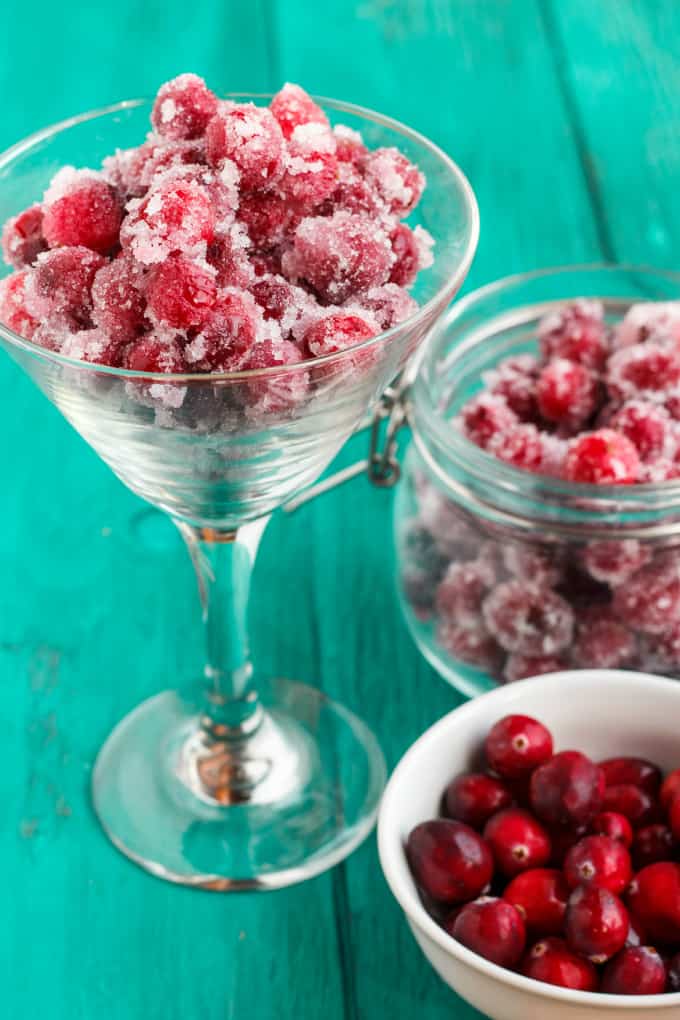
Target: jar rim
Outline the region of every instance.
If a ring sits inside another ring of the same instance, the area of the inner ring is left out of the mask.
[[[537,311],[548,311],[577,295],[570,295],[534,304],[522,304],[487,318],[480,314],[477,326],[466,336],[462,321],[487,301],[521,286],[591,272],[605,279],[620,274],[650,282],[654,278],[676,287],[680,300],[680,276],[678,272],[628,264],[588,263],[551,267],[510,275],[480,287],[455,303],[433,328],[413,365],[407,415],[416,447],[432,472],[456,501],[462,499],[481,512],[492,512],[495,519],[515,529],[534,530],[540,524],[561,537],[586,528],[590,539],[599,538],[597,523],[609,519],[600,536],[609,539],[621,537],[680,535],[680,479],[629,485],[601,485],[573,482],[529,472],[502,461],[480,448],[452,425],[433,398],[432,373],[440,380],[443,368],[439,356],[444,339],[461,326],[462,336],[446,354],[446,373],[450,373],[465,355],[498,336],[499,328],[536,320]],[[440,453],[456,472],[446,470],[438,461]],[[669,511],[679,515],[677,520],[662,519]],[[621,526],[612,525],[611,517],[621,518]]]

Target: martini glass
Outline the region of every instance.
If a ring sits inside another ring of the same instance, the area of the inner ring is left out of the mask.
[[[151,697],[120,722],[98,754],[92,781],[95,810],[115,846],[139,864],[165,880],[220,891],[279,887],[313,876],[342,859],[369,834],[386,774],[376,738],[358,717],[314,688],[287,680],[269,680],[252,667],[248,646],[247,614],[251,576],[258,545],[271,513],[318,477],[408,359],[462,283],[477,245],[478,217],[474,196],[463,174],[441,150],[420,135],[383,116],[339,102],[319,100],[331,120],[361,131],[369,147],[396,145],[426,173],[428,185],[415,217],[435,238],[435,264],[416,285],[419,310],[397,327],[342,352],[296,365],[220,375],[155,375],[86,364],[44,350],[0,326],[2,345],[129,488],[171,516],[184,537],[195,568],[205,624],[205,671],[196,681]],[[150,103],[131,101],[70,119],[29,137],[0,156],[0,219],[4,220],[40,197],[54,173],[64,164],[96,166],[115,149],[136,145],[147,131]],[[284,620],[291,596],[282,592],[281,613]]]

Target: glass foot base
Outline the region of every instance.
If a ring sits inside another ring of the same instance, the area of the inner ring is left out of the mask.
[[[215,742],[200,728],[197,710],[170,691],[146,701],[121,721],[100,750],[93,773],[94,808],[111,841],[126,855],[153,874],[168,881],[216,891],[278,888],[310,878],[337,863],[357,847],[372,829],[386,774],[383,756],[373,734],[360,719],[313,688],[280,679],[262,694],[263,719],[255,733],[238,741]]]

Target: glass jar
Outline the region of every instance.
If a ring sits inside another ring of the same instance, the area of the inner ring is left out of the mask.
[[[482,374],[510,355],[538,352],[536,329],[539,319],[568,300],[579,297],[600,297],[608,322],[619,320],[634,302],[680,299],[680,274],[627,267],[585,266],[547,270],[511,277],[478,290],[456,304],[438,324],[419,355],[406,398],[406,415],[413,433],[395,503],[395,530],[401,601],[408,625],[421,651],[442,676],[467,695],[475,695],[501,683],[566,667],[632,668],[680,676],[680,480],[620,487],[585,485],[528,473],[494,458],[465,438],[451,421],[469,398],[483,387]]]

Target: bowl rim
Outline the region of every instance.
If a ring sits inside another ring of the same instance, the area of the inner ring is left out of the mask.
[[[466,278],[478,245],[480,226],[479,210],[475,194],[466,176],[456,162],[439,146],[426,136],[395,119],[357,104],[314,95],[313,100],[324,107],[378,124],[422,146],[447,168],[462,199],[469,222],[461,253],[453,271],[448,275],[432,297],[401,322],[390,328],[338,352],[288,365],[221,373],[158,373],[138,371],[91,363],[49,351],[20,336],[0,322],[0,334],[10,344],[41,360],[50,361],[62,366],[129,379],[162,381],[168,383],[224,382],[257,379],[298,373],[312,370],[315,366],[341,363],[359,352],[390,340],[397,332],[415,327],[451,301]],[[9,167],[12,161],[37,145],[64,131],[89,121],[152,104],[153,100],[147,97],[125,100],[81,113],[54,123],[28,135],[0,153],[0,173]],[[229,92],[222,98],[247,101],[271,99],[274,93],[245,92]]]
[[[377,837],[380,865],[390,890],[411,923],[448,955],[483,975],[527,993],[578,1005],[621,1010],[680,1006],[680,992],[627,996],[567,989],[540,982],[504,968],[487,960],[448,936],[426,911],[414,889],[400,879],[393,866],[395,855],[404,853],[396,828],[401,777],[412,768],[422,752],[448,730],[462,725],[491,700],[499,702],[499,706],[511,704],[526,685],[540,685],[549,691],[553,688],[561,689],[566,681],[591,685],[595,680],[599,688],[603,686],[619,691],[622,685],[644,685],[646,690],[675,690],[680,705],[680,685],[677,680],[652,674],[622,670],[583,669],[559,671],[525,679],[496,689],[464,703],[445,715],[427,729],[406,751],[392,772],[384,792],[378,816]]]

